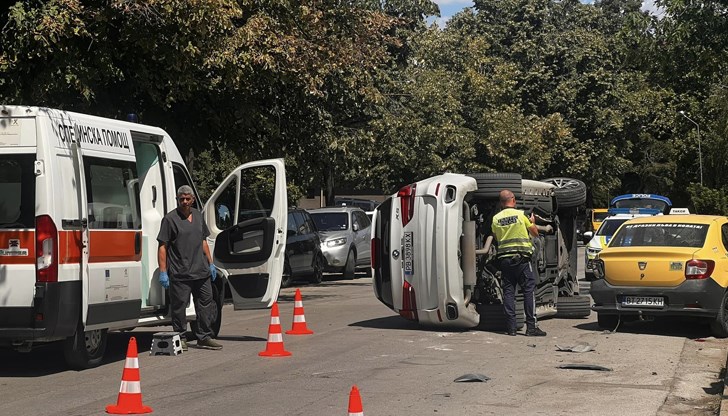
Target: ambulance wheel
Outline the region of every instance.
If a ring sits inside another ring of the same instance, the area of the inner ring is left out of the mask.
[[[89,331],[85,331],[80,320],[75,334],[65,339],[64,344],[64,354],[67,364],[73,369],[79,370],[91,368],[98,366],[102,361],[105,351],[107,343],[107,329],[102,329]]]
[[[472,192],[473,195],[480,198],[495,199],[499,198],[500,191],[504,189],[511,190],[514,194],[517,201],[521,201],[522,191],[522,178],[520,174],[514,173],[470,173],[466,175],[476,179],[478,189]]]
[[[589,296],[572,296],[568,297],[564,296],[565,297],[558,297],[556,307],[556,317],[561,318],[585,318],[590,316],[591,312],[591,300]]]
[[[219,277],[212,283],[213,303],[216,313],[210,325],[213,338],[217,338],[220,331],[222,319],[222,309],[224,304],[225,286],[224,278]],[[198,325],[196,320],[189,320],[192,336],[188,337],[188,341],[195,339],[198,331]],[[219,272],[217,276],[220,276]]]
[[[585,183],[577,179],[561,177],[557,177],[555,178],[551,178],[543,179],[542,182],[550,183],[556,186],[554,192],[559,210],[560,209],[565,208],[576,207],[582,205],[586,202],[586,193],[587,189]]]

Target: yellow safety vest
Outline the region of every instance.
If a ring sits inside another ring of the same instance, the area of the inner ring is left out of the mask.
[[[510,257],[519,254],[529,256],[533,253],[533,247],[528,229],[532,224],[529,218],[524,215],[523,211],[512,208],[505,208],[493,217],[491,229],[498,244],[497,253],[497,257]]]

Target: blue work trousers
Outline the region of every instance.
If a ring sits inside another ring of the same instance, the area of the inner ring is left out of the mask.
[[[513,257],[506,257],[499,260],[499,266],[501,271],[503,295],[504,310],[506,317],[507,330],[516,330],[515,302],[516,288],[517,283],[523,290],[524,304],[524,310],[526,317],[526,323],[527,329],[532,329],[536,328],[535,306],[534,292],[535,286],[535,280],[532,269],[532,266],[529,258],[518,255]]]

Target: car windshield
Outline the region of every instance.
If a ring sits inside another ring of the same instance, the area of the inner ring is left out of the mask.
[[[336,231],[347,230],[349,227],[348,213],[344,212],[313,213],[312,211],[311,215],[319,231]]]
[[[705,240],[709,226],[708,224],[664,223],[643,223],[639,224],[628,224],[621,228],[619,232],[614,237],[610,243],[610,247],[651,246],[676,247],[694,247],[698,248],[704,245]]]
[[[596,234],[598,236],[612,236],[621,225],[629,219],[615,219],[604,221],[598,230]]]

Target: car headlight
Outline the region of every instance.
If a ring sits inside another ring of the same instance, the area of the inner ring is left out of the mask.
[[[592,256],[596,256],[602,249],[600,248],[588,247],[587,250],[587,254]]]
[[[346,238],[337,238],[335,239],[327,240],[325,243],[327,247],[334,247],[344,245],[346,244],[347,240]]]

